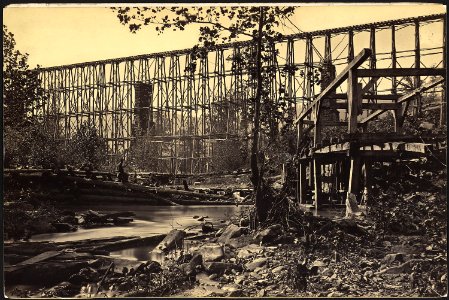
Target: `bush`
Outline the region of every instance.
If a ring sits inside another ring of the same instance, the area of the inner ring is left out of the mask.
[[[28,166],[48,168],[57,163],[57,161],[62,159],[63,154],[61,141],[53,137],[51,131],[43,123],[37,123],[22,127],[18,127],[14,128],[7,125],[4,130],[4,163],[5,167],[20,166]]]
[[[108,148],[106,140],[102,137],[98,135],[97,130],[94,124],[90,122],[84,122],[73,136],[67,143],[65,150],[65,162],[72,165],[79,166],[89,164],[95,169],[102,169],[107,161],[107,152]]]

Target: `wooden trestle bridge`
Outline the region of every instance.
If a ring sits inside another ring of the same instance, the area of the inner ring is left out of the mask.
[[[446,52],[445,45],[446,14],[439,14],[288,35],[271,46],[272,57],[262,68],[275,68],[276,74],[269,87],[271,100],[288,108],[283,112],[292,115],[298,127],[298,197],[303,204],[310,200],[306,195],[306,189],[313,189],[318,199],[326,179],[323,175],[327,164],[337,166],[340,161],[348,160],[351,170],[344,173],[348,176],[346,189],[349,193],[359,194],[361,165],[368,161],[367,157],[381,158],[401,152],[414,153],[425,152],[426,147],[415,137],[398,137],[410,107],[412,115],[423,109],[422,95],[430,91],[441,99],[433,105],[440,110],[440,124],[446,124],[445,89]],[[241,59],[243,51],[254,51],[254,45],[248,41],[220,45],[200,56],[192,55],[192,49],[180,50],[46,68],[36,70],[49,99],[42,105],[37,105],[34,114],[44,116],[56,136],[68,140],[85,121],[93,122],[101,135],[108,141],[108,151],[112,161],[126,156],[135,141],[145,138],[156,149],[154,169],[145,171],[175,174],[193,174],[218,172],[213,160],[222,154],[216,150],[225,142],[245,144],[251,129],[251,116],[247,117],[248,106],[255,94],[255,87]],[[368,124],[386,111],[393,111],[395,116],[395,133],[374,135],[366,130]],[[324,130],[338,127],[347,127],[346,139],[328,141]]]

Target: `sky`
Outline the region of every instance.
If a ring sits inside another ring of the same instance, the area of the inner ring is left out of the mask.
[[[45,67],[92,61],[113,58],[188,48],[196,45],[198,36],[194,30],[179,32],[168,31],[158,36],[154,29],[147,27],[134,34],[130,33],[127,27],[120,24],[118,19],[113,11],[103,5],[99,6],[53,5],[27,6],[6,6],[3,11],[3,23],[15,36],[16,48],[22,52],[29,53],[29,64],[32,69],[38,64]],[[320,5],[314,4],[298,7],[294,16],[291,20],[303,31],[309,31],[409,17],[441,13],[446,12],[446,6],[439,4],[422,4],[418,5],[413,3],[396,5],[351,5],[347,4],[333,5]],[[297,33],[296,29],[292,28],[288,33]]]

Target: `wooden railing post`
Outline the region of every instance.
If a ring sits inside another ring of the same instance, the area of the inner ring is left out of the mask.
[[[357,204],[358,196],[360,191],[361,169],[361,158],[358,153],[357,149],[350,149],[350,165],[349,184],[346,201],[347,209],[346,211],[347,215],[356,212],[358,209]],[[357,71],[354,69],[350,69],[348,73],[348,132],[353,139],[353,135],[357,134],[357,119],[359,112],[361,101],[360,95],[358,92],[359,85],[357,79]],[[351,148],[358,147],[357,142],[355,145],[351,145]]]

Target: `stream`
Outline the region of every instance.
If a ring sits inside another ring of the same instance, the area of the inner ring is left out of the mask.
[[[82,206],[65,206],[61,208],[79,212],[85,211],[89,209],[103,213],[130,211],[135,213],[134,221],[126,225],[120,226],[106,227],[87,229],[81,228],[74,232],[64,233],[51,233],[35,235],[29,241],[47,241],[58,242],[106,238],[117,236],[137,236],[146,237],[159,234],[165,234],[174,229],[182,229],[188,232],[196,232],[201,229],[201,222],[194,218],[194,216],[205,216],[207,221],[212,222],[215,227],[219,228],[225,226],[224,222],[232,218],[239,218],[242,211],[251,208],[247,205],[235,206],[159,206],[137,205],[86,205]],[[143,261],[151,259],[150,252],[156,245],[133,248],[111,252],[111,255],[123,258]]]

